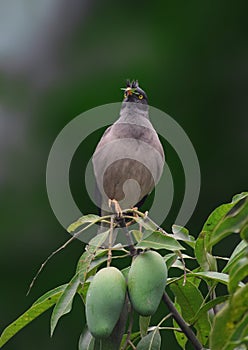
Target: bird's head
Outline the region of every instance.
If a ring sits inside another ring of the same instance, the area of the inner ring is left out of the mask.
[[[139,84],[137,80],[130,82],[130,80],[127,80],[126,83],[126,87],[120,89],[124,91],[124,102],[130,102],[146,104],[147,105],[148,103],[147,96],[145,92],[139,87]]]

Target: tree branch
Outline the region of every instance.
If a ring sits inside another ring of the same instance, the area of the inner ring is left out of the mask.
[[[192,344],[195,350],[202,350],[204,349],[202,345],[196,337],[194,333],[190,327],[189,327],[181,316],[178,312],[173,303],[166,292],[165,291],[162,298],[167,307],[175,320],[181,329],[188,339]]]

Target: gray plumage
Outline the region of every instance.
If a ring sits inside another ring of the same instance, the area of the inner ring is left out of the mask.
[[[151,192],[161,176],[164,164],[164,151],[157,134],[149,119],[149,110],[146,93],[138,86],[138,81],[131,83],[129,81],[125,90],[125,98],[122,104],[119,119],[111,126],[106,130],[97,146],[93,156],[93,166],[98,192],[98,205],[101,209],[102,215],[112,210],[109,207],[109,199],[118,201],[122,210],[134,207],[138,203]]]

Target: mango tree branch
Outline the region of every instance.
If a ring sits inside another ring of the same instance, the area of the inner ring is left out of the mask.
[[[202,345],[197,338],[192,330],[186,323],[179,313],[178,312],[173,303],[166,292],[165,291],[162,298],[168,309],[179,326],[188,339],[192,344],[195,350],[202,350],[204,349]]]

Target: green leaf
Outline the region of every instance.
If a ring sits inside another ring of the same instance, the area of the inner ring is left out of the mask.
[[[248,277],[248,257],[246,256],[236,262],[230,271],[229,276],[229,285],[228,285],[230,293],[233,293],[238,287],[239,282],[243,280],[247,277]]]
[[[142,239],[143,233],[141,231],[137,230],[133,230],[129,232],[133,233],[132,234],[136,242],[138,242]]]
[[[110,230],[106,230],[105,232],[97,234],[96,236],[91,239],[87,247],[87,250],[93,253],[93,252],[95,253],[97,249],[101,247],[106,240],[109,234]]]
[[[86,303],[86,297],[87,293],[90,283],[91,282],[86,281],[88,282],[84,282],[82,285],[81,283],[77,291],[77,292],[80,296],[84,304]]]
[[[227,272],[232,268],[234,264],[236,264],[237,261],[242,258],[247,254],[247,246],[246,242],[242,241],[236,246],[236,247],[231,255],[231,256],[228,262],[224,268],[223,268],[222,272],[226,273]]]
[[[232,199],[232,202],[236,203],[237,202],[242,199],[248,195],[248,191],[245,191],[239,194],[234,195]]]
[[[86,279],[87,274],[89,270],[90,266],[91,263],[94,258],[94,254],[91,253],[87,251],[85,251],[80,258],[80,259],[78,263],[76,272],[79,273],[81,282],[83,283]]]
[[[210,334],[210,346],[211,350],[231,350],[235,348],[235,346],[232,348],[230,343],[233,342],[234,337],[237,331],[245,325],[245,327],[247,326],[248,304],[248,284],[243,287],[238,289],[230,298],[229,302],[219,311],[215,317],[213,326],[212,330]],[[243,335],[245,336],[248,334]]]
[[[182,258],[185,259],[195,260],[195,258],[191,256],[186,254],[182,254]]]
[[[239,233],[242,229],[244,227],[248,224],[248,199],[247,195],[238,201],[231,204],[234,204],[225,216],[221,219],[219,221],[215,226],[211,234],[208,236],[207,247],[209,250],[214,245],[227,236],[232,233]]]
[[[201,282],[203,280],[196,275],[196,277],[194,274],[200,271],[199,267],[197,268],[196,269],[191,271],[191,273],[187,273],[187,280],[188,280],[192,283],[193,283],[198,289]],[[184,278],[184,274],[183,276],[180,277],[183,278]]]
[[[145,230],[152,231],[152,232],[156,231],[158,227],[157,226],[152,220],[147,217],[145,218],[138,217],[134,216],[133,219],[135,221],[141,225],[141,226],[145,228]]]
[[[186,344],[188,340],[186,336],[183,332],[181,332],[174,330],[174,334],[177,341],[181,348],[185,350]],[[179,313],[181,314],[181,310],[180,305],[176,302],[174,302],[174,305]],[[180,328],[174,319],[173,320],[173,324],[175,328]]]
[[[189,231],[184,227],[177,225],[173,225],[172,227],[173,237],[177,240],[181,240],[185,242],[190,246],[193,248],[194,248],[195,244],[195,239],[193,236],[189,235]]]
[[[108,249],[96,249],[95,246],[91,247],[89,247],[87,246],[85,251],[84,252],[80,257],[78,261],[77,266],[76,272],[83,269],[85,265],[85,261],[87,256],[89,256],[93,255],[94,259],[99,259],[102,257],[106,256],[108,253]]]
[[[89,279],[89,277],[95,275],[100,265],[101,265],[108,260],[108,249],[97,249],[95,253],[93,252],[89,253],[89,251],[84,252],[82,256],[80,258],[77,266],[77,270],[75,271],[79,272],[80,282],[84,285],[85,281]],[[112,260],[114,259],[118,259],[124,256],[125,255],[114,255],[116,256],[112,256]],[[116,249],[113,251],[118,252],[123,252],[123,250],[121,249]]]
[[[183,261],[177,260],[173,263],[172,267],[175,268],[177,268],[184,271],[185,269],[184,264],[181,262]]]
[[[107,250],[105,249],[99,250],[99,248],[106,240],[108,236],[109,232],[109,230],[106,231],[97,235],[90,241],[88,246],[86,247],[86,251],[83,253],[78,262],[77,269],[81,283],[84,283],[85,280],[89,271],[90,271],[90,267],[92,262],[95,258],[99,257],[99,258],[107,254]]]
[[[195,252],[195,256],[199,264],[204,271],[208,271],[210,269],[209,264],[207,257],[207,253],[205,241],[206,231],[205,233],[204,231],[200,233],[197,239],[194,252]]]
[[[175,263],[178,258],[178,254],[172,253],[168,254],[167,253],[164,257],[164,259],[166,263],[168,269]]]
[[[196,252],[196,256],[199,260],[199,264],[203,267],[205,271],[212,269],[208,267],[208,258],[205,253],[211,253],[212,246],[231,233],[240,231],[246,225],[248,217],[247,214],[248,193],[246,192],[241,193],[241,194],[234,196],[231,203],[224,204],[215,209],[210,215],[206,221],[203,227],[201,234],[197,240],[204,240],[204,242],[196,242],[196,246],[198,243],[198,252]],[[201,259],[201,250],[204,255]]]
[[[244,316],[242,320],[237,327],[235,331],[232,335],[229,341],[229,343],[225,348],[225,350],[233,350],[235,347],[235,350],[239,349],[238,348],[242,349],[242,344],[245,343],[248,345],[248,314]],[[243,348],[243,349],[247,350],[247,347]]]
[[[240,233],[241,238],[246,241],[246,245],[248,242],[248,224],[246,225],[242,228],[242,229]]]
[[[150,324],[151,316],[139,316],[139,325],[141,337],[142,337],[146,336],[148,329],[148,328]]]
[[[162,233],[158,231],[154,231],[154,232],[143,240],[142,240],[137,244],[136,248],[150,248],[158,250],[161,249],[165,249],[173,251],[180,250],[184,250],[184,248],[173,238]]]
[[[81,335],[79,339],[78,348],[78,350],[94,350],[95,340],[93,336],[91,334],[87,328],[86,328],[82,334]]]
[[[79,272],[80,280],[81,283],[83,283],[87,280],[88,280],[90,276],[94,276],[98,269],[102,264],[108,260],[108,250],[104,250],[101,254],[85,255],[88,260],[86,258],[85,265],[83,265],[83,260],[80,261],[80,265],[78,265],[77,272]],[[117,259],[121,256],[113,256],[112,259]],[[84,258],[83,256],[80,258]]]
[[[182,315],[186,322],[191,323],[200,308],[204,302],[204,298],[199,290],[194,284],[187,280],[184,286],[182,280],[178,280],[169,285],[173,293],[176,297],[176,302],[179,304],[182,311]],[[208,340],[209,333],[210,329],[210,324],[208,314],[204,312],[197,320],[194,325],[197,331],[197,336],[200,342],[204,345]]]
[[[232,203],[224,204],[223,204],[216,208],[209,216],[204,224],[202,231],[207,233],[211,234],[216,227],[223,218],[225,218],[225,217],[230,210],[235,204],[235,203],[230,202]]]
[[[238,346],[235,345],[235,346],[234,350],[247,350],[247,345],[243,344],[242,344]],[[233,345],[231,348],[226,348],[226,350],[232,350],[233,349]],[[247,339],[246,342],[247,344]]]
[[[198,276],[205,280],[205,281],[209,283],[210,280],[212,280],[216,282],[217,283],[219,282],[223,284],[228,285],[229,281],[229,275],[222,273],[209,271],[207,272],[197,272],[192,274],[190,273],[187,275],[191,276],[193,275],[197,277]],[[240,282],[239,285],[241,287],[245,286],[244,285],[244,283]]]
[[[121,271],[125,278],[126,280],[128,278],[128,274],[130,270],[131,266],[129,266],[125,268],[121,270]]]
[[[97,223],[101,218],[100,216],[92,214],[88,214],[90,215],[86,215],[79,218],[78,220],[71,224],[69,226],[67,229],[68,232],[70,233],[74,232],[77,228],[85,224],[93,223]]]
[[[206,238],[206,232],[202,231],[204,232],[201,232],[196,242],[195,247],[195,255],[198,262],[201,267],[204,271],[208,271],[211,270],[216,271],[217,269],[216,261],[214,257],[207,251],[206,246],[206,241],[205,236]]]
[[[136,348],[136,350],[160,350],[161,344],[161,337],[158,329],[156,328],[155,330],[151,332],[147,335],[141,339]]]
[[[0,342],[0,347],[2,346],[18,332],[28,324],[36,318],[55,304],[65,289],[67,285],[65,284],[50,291],[46,293],[41,297],[23,314],[6,328],[1,335]]]
[[[108,257],[106,253],[104,256],[97,257],[93,259],[91,263],[87,272],[87,277],[85,278],[89,278],[88,277],[95,274],[99,266],[103,264],[103,263],[107,261]]]
[[[208,271],[202,272],[195,272],[187,273],[187,280],[189,280],[193,277],[196,277],[204,280],[209,283],[211,280],[217,283],[221,283],[227,285],[228,285],[229,281],[229,275],[223,273]],[[168,278],[167,281],[167,285],[170,284],[171,284],[177,281],[183,280],[183,276],[184,278],[183,274],[182,276],[174,278]],[[244,285],[244,283],[240,282],[238,286],[243,287]]]
[[[219,222],[223,220],[233,207],[241,200],[247,197],[248,193],[248,192],[243,192],[243,193],[236,195],[233,197],[231,202],[226,204],[223,204],[218,207],[210,214],[203,227],[202,231],[203,231],[211,233],[216,227],[219,223]]]
[[[186,239],[188,239],[189,235],[189,230],[186,228],[182,226],[174,224],[173,226],[172,224],[172,230],[173,234],[179,238]],[[192,235],[192,239],[194,240],[194,238]]]
[[[56,294],[62,292],[60,293],[64,292],[64,291],[68,284],[64,284],[62,285],[57,287],[49,291],[44,294],[33,303],[33,305],[35,305],[41,303],[46,300],[50,298],[51,297],[52,297]]]
[[[135,332],[131,334],[130,337],[131,342],[133,342],[137,341],[140,337],[140,332]],[[124,334],[122,338],[121,345],[120,349],[123,349],[125,342],[126,344],[127,334]],[[126,348],[128,349],[131,347]]]
[[[229,296],[230,295],[224,295],[226,296],[221,296],[214,298],[216,299],[211,300],[202,306],[201,307],[196,314],[192,320],[192,324],[194,324],[196,320],[211,309],[217,305],[218,305],[228,300]]]
[[[71,311],[72,302],[75,295],[77,291],[80,281],[78,273],[77,273],[68,284],[56,304],[51,317],[51,335],[52,337],[55,328],[60,318]]]

